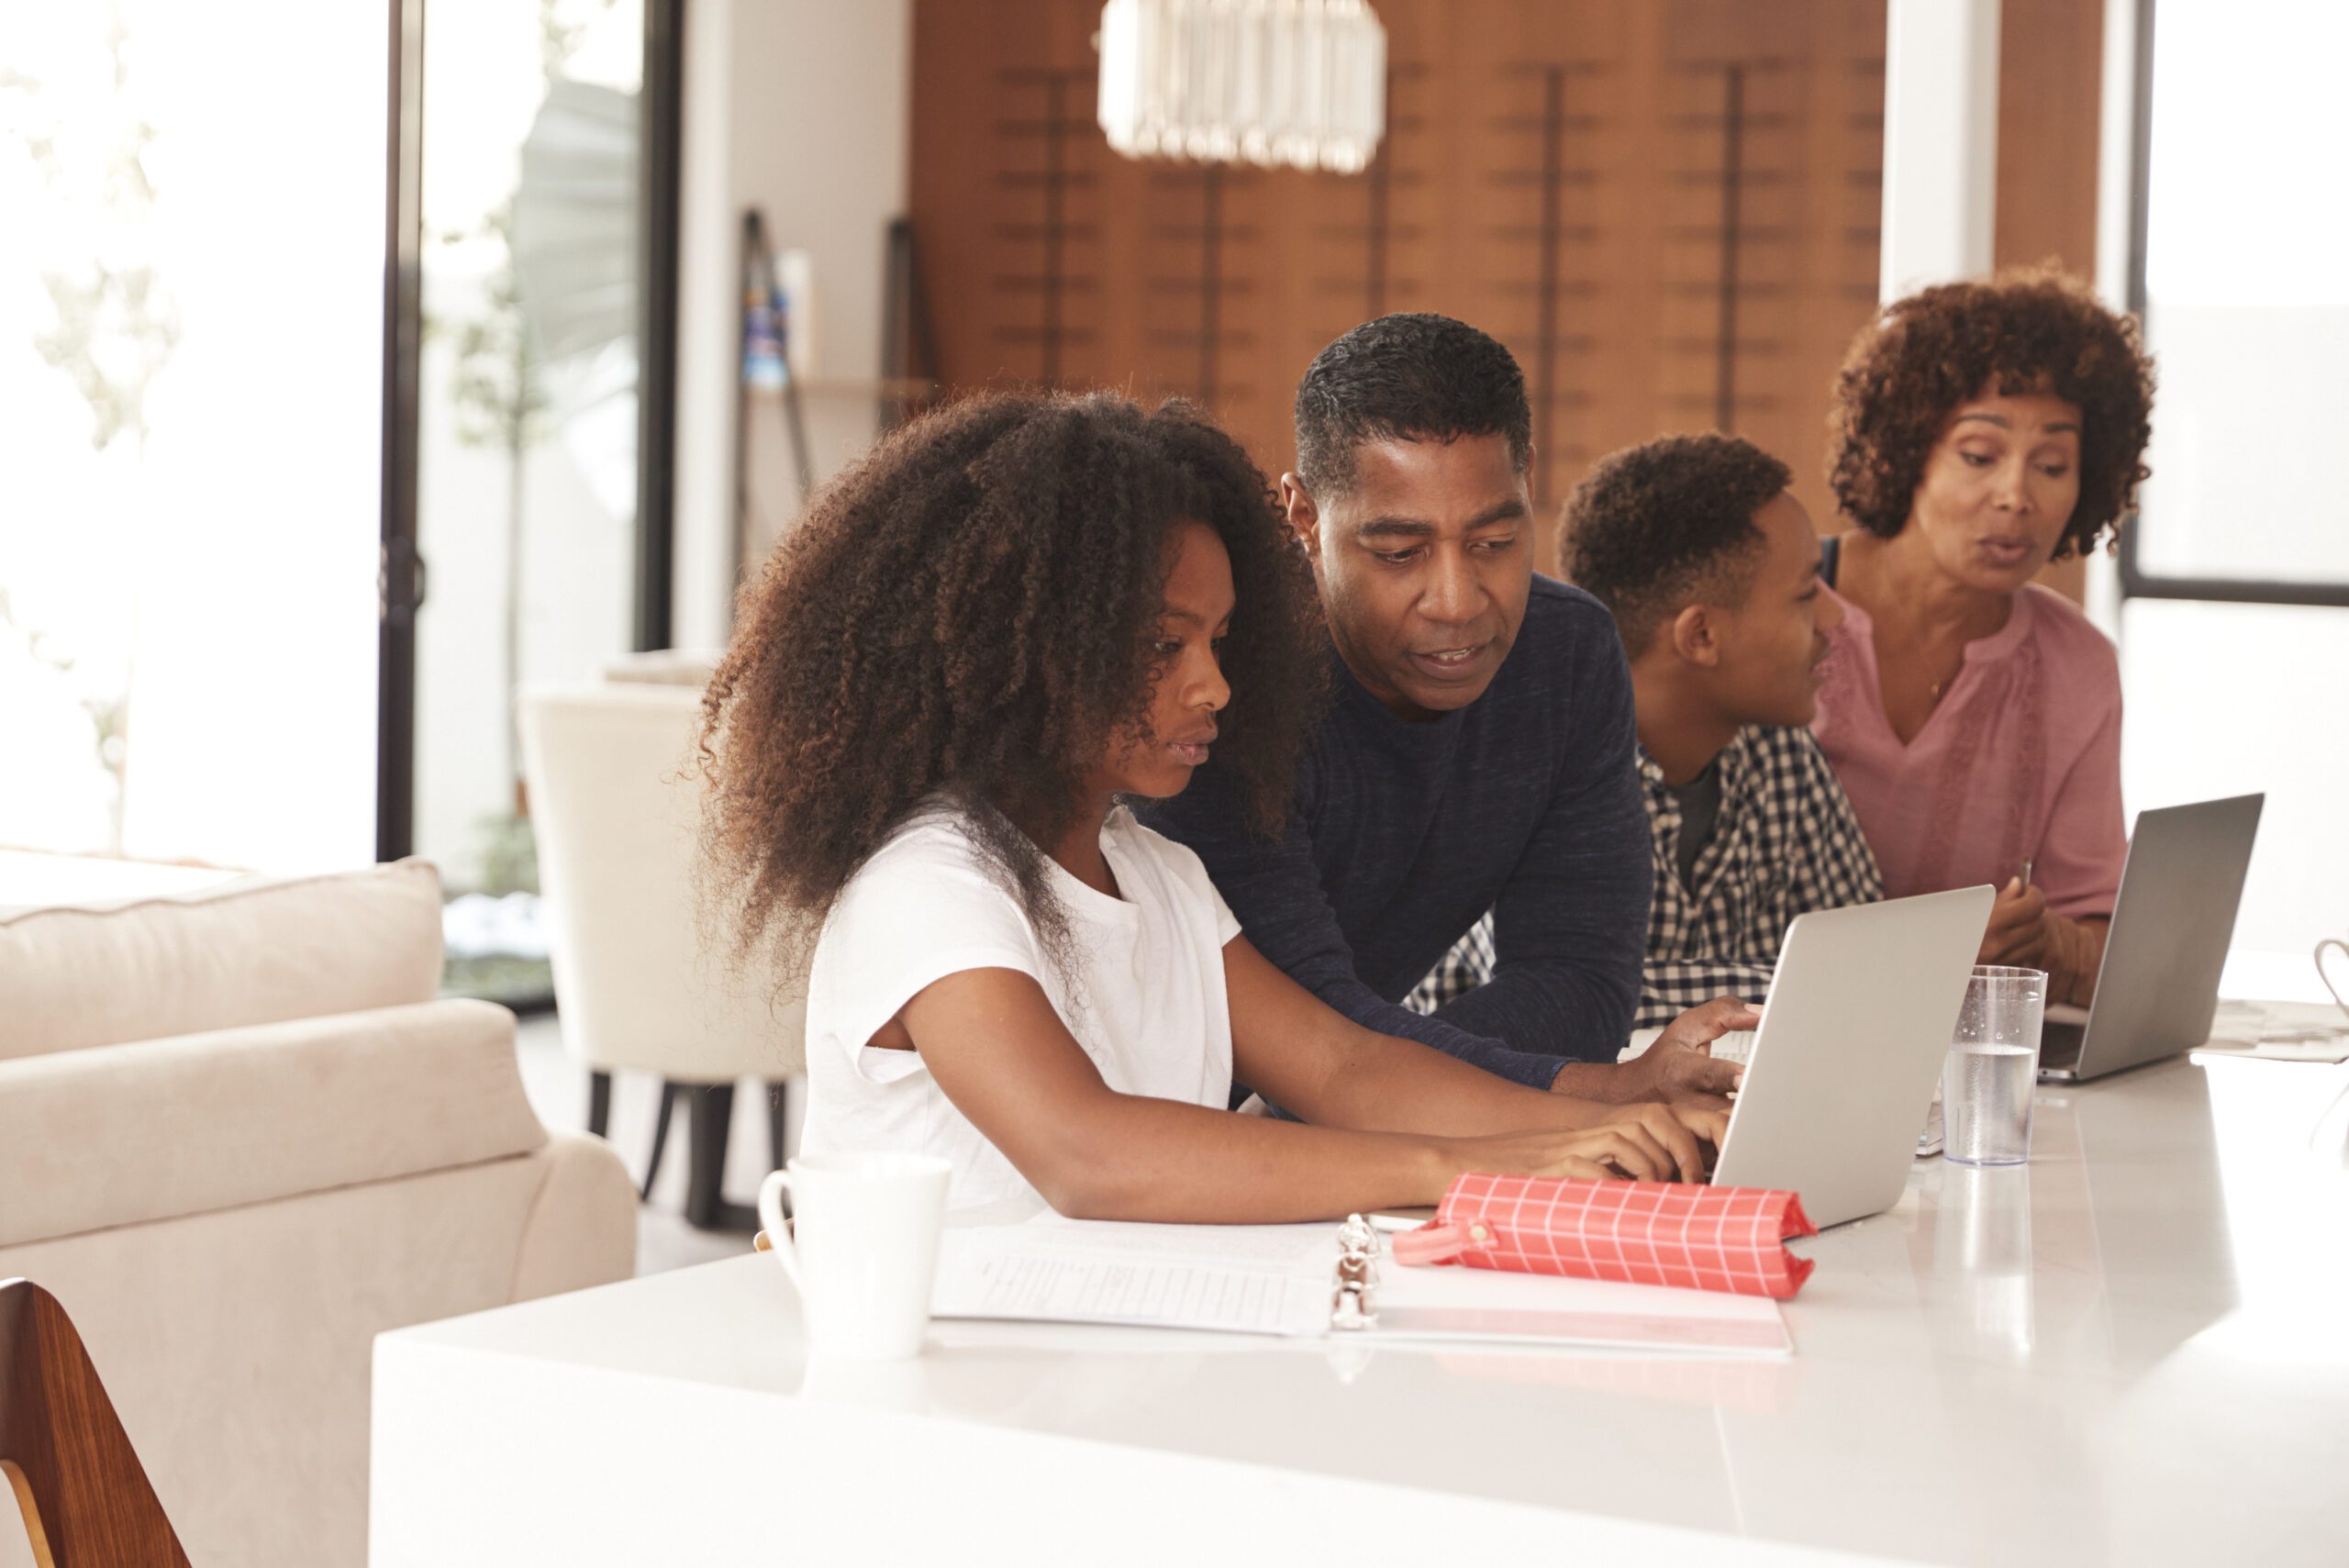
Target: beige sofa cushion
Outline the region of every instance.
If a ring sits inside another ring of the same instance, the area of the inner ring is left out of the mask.
[[[0,1060],[428,1001],[436,995],[442,966],[440,880],[430,862],[411,859],[342,873],[297,880],[242,881],[185,895],[146,899],[113,907],[61,907],[17,912],[0,922]]]
[[[638,1204],[624,1165],[602,1141],[560,1134],[532,1154],[132,1227],[0,1249],[0,1279],[21,1273],[50,1288],[73,1319],[191,1561],[200,1568],[365,1568],[371,1350],[378,1332],[628,1277],[632,1271]],[[0,1483],[0,1568],[30,1568],[21,1534],[10,1540],[9,1487]]]
[[[174,1218],[496,1159],[539,1149],[548,1137],[526,1099],[516,1062],[512,1015],[488,1003],[451,1000],[0,1061],[0,1246]]]

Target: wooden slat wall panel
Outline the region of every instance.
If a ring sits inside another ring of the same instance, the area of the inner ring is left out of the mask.
[[[1999,116],[1994,255],[1997,265],[2032,264],[2054,260],[2076,275],[2093,278],[2096,261],[2098,172],[2100,134],[2103,0],[2003,0],[2001,13]],[[2078,602],[2085,595],[2086,562],[2076,558],[2049,566],[2039,579]]]
[[[1380,0],[1390,51],[1389,131],[1375,166],[1360,177],[1133,162],[1111,155],[1094,123],[1091,0],[916,0],[912,207],[946,380],[957,386],[1041,381],[1200,398],[1274,474],[1293,462],[1288,407],[1297,378],[1322,343],[1380,310],[1438,309],[1476,323],[1511,345],[1536,396],[1537,490],[1546,539],[1554,507],[1597,456],[1660,432],[1728,425],[1786,458],[1815,517],[1830,517],[1820,472],[1828,381],[1846,342],[1874,306],[1882,118],[1884,0]]]
[[[2056,261],[2073,273],[2092,278],[2095,267],[2104,0],[2002,0],[1995,257],[1998,266]]]

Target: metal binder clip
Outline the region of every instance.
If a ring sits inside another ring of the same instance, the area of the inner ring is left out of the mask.
[[[1375,1298],[1377,1278],[1375,1260],[1380,1246],[1378,1233],[1362,1215],[1354,1214],[1341,1227],[1338,1236],[1340,1254],[1336,1267],[1331,1315],[1332,1330],[1357,1330],[1374,1326],[1377,1320]]]

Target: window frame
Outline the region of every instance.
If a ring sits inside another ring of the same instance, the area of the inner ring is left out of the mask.
[[[418,554],[419,419],[422,328],[421,289],[424,33],[430,0],[387,0],[390,38],[387,92],[377,736],[376,858],[387,862],[413,853],[415,826],[417,613],[427,596],[426,563]],[[641,652],[672,646],[674,545],[674,496],[681,181],[684,0],[645,0],[639,239],[640,276],[637,513],[631,619],[634,647]]]
[[[2145,569],[2138,550],[2144,520],[2139,510],[2120,531],[2118,559],[2120,593],[2122,600],[2145,599],[2349,608],[2349,582],[2297,582],[2166,574]],[[2141,323],[2150,327],[2147,286],[2153,91],[2157,0],[2134,0],[2136,13],[2134,47],[2126,307]]]

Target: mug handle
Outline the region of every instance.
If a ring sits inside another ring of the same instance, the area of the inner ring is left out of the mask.
[[[2334,987],[2331,976],[2324,966],[2328,949],[2339,949],[2344,959],[2349,959],[2349,942],[2337,938],[2326,938],[2317,942],[2313,951],[2313,960],[2321,981],[2345,1015],[2349,1017],[2349,999]]]
[[[796,1287],[803,1284],[791,1232],[781,1207],[781,1195],[790,1185],[790,1173],[785,1170],[778,1169],[770,1173],[762,1183],[757,1200],[757,1211],[769,1241],[772,1253]]]

